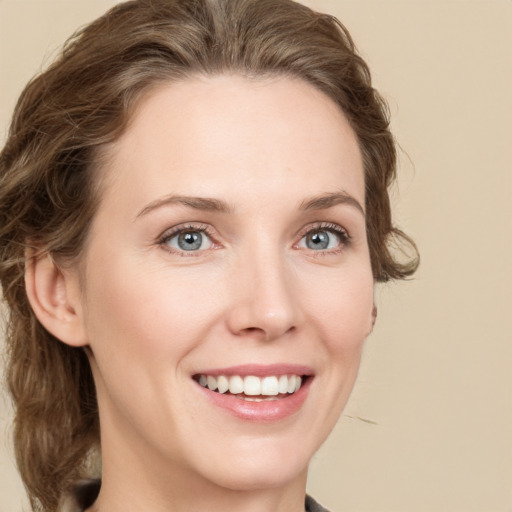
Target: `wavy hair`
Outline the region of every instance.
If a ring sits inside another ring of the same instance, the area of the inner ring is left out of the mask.
[[[14,440],[17,463],[34,510],[53,511],[64,491],[87,471],[88,453],[99,440],[98,415],[94,384],[85,350],[63,344],[43,328],[31,310],[24,285],[27,250],[35,248],[61,264],[79,260],[100,197],[98,179],[101,172],[101,149],[121,136],[142,93],[159,84],[200,74],[238,73],[250,77],[283,75],[303,79],[322,91],[342,109],[357,136],[364,162],[366,194],[367,229],[372,269],[376,282],[410,277],[419,263],[415,244],[392,224],[388,190],[396,175],[396,150],[385,102],[372,86],[369,69],[357,52],[348,31],[332,16],[320,14],[290,0],[135,0],[120,4],[70,38],[55,62],[27,85],[17,103],[5,146],[0,154],[0,276],[4,298],[8,305],[7,340],[7,382],[15,407]]]

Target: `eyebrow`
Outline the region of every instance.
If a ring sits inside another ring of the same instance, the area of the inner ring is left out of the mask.
[[[229,213],[233,209],[224,201],[214,198],[171,195],[156,200],[152,202],[145,207],[137,214],[136,218],[139,218],[160,207],[177,204],[198,210],[221,213]],[[303,211],[308,211],[326,209],[333,207],[339,204],[346,204],[354,207],[365,217],[365,212],[361,204],[352,196],[344,191],[340,192],[323,194],[304,201],[300,204],[299,209]]]
[[[139,218],[160,207],[171,205],[181,205],[198,210],[222,213],[228,213],[233,209],[225,202],[221,200],[212,198],[202,197],[181,196],[177,195],[171,195],[156,200],[152,202],[145,207],[138,213],[136,218]]]
[[[326,209],[330,208],[339,204],[346,204],[355,208],[365,217],[365,212],[363,207],[359,201],[345,191],[340,191],[342,192],[329,193],[317,196],[302,202],[300,206],[300,210],[306,211]]]

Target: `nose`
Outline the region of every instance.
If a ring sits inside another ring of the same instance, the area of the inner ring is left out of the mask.
[[[227,324],[230,331],[237,336],[248,336],[267,341],[272,341],[296,329],[300,320],[300,311],[297,293],[294,293],[294,278],[292,269],[288,267],[284,258],[277,254],[265,254],[254,252],[241,258],[239,266],[231,275],[231,303],[227,316]]]

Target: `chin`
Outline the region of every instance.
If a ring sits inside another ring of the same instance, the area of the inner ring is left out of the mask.
[[[306,447],[303,442],[294,442],[291,447],[289,443],[273,442],[268,438],[264,439],[241,440],[232,444],[227,451],[217,456],[208,457],[202,471],[204,477],[221,487],[235,491],[253,491],[286,487],[299,480],[305,479],[309,462],[317,447]]]
[[[283,458],[279,464],[251,464],[248,460],[242,469],[237,465],[222,471],[217,471],[209,479],[220,487],[234,491],[257,491],[283,488],[288,486],[305,476],[307,472],[307,464],[297,467],[293,464],[289,464],[289,459]]]

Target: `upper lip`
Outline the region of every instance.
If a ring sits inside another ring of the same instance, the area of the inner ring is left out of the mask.
[[[219,368],[212,368],[199,371],[194,373],[194,375],[200,375],[221,376],[219,375],[230,376],[236,375],[243,376],[255,376],[260,377],[269,376],[292,375],[310,376],[314,373],[311,367],[305,365],[284,363],[280,364],[260,365],[262,364],[245,364]]]

